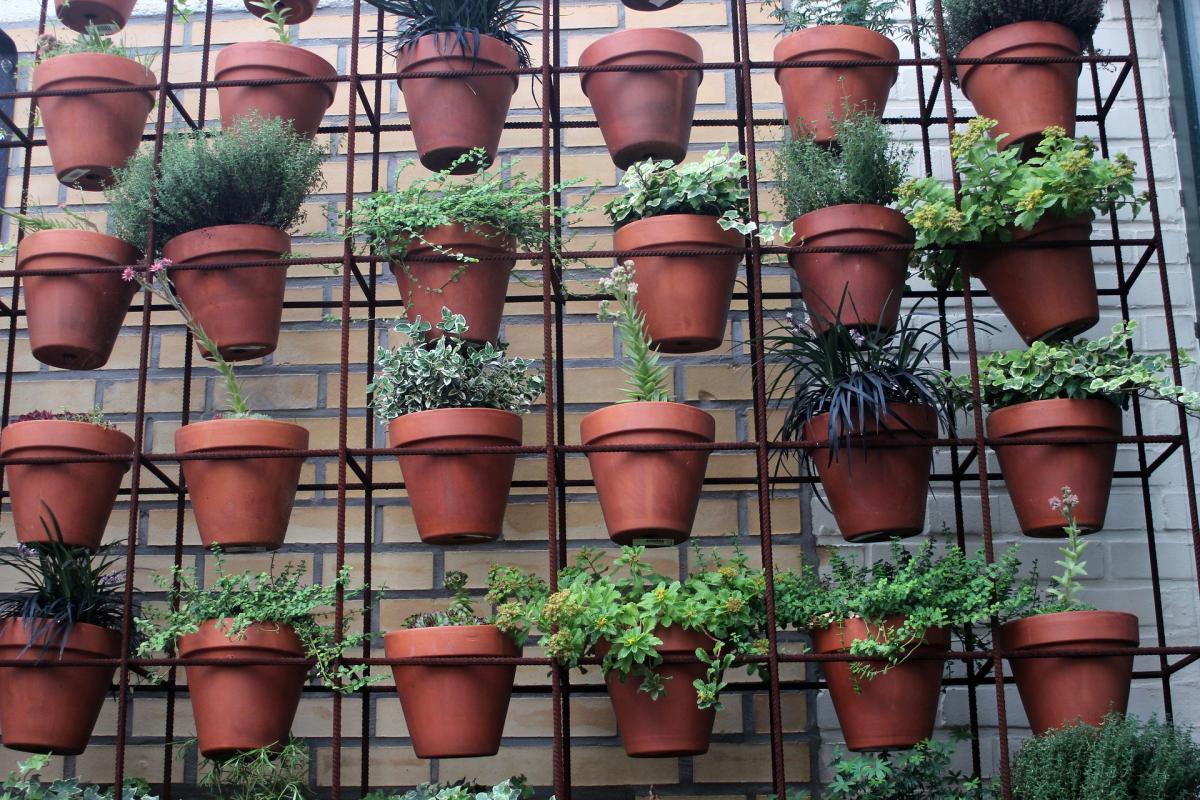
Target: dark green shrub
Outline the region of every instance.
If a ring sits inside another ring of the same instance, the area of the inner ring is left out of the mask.
[[[993,782],[984,783],[979,778],[970,778],[949,768],[957,742],[967,738],[958,732],[953,742],[926,740],[918,743],[913,749],[899,753],[870,756],[843,757],[841,751],[836,751],[832,768],[835,776],[826,788],[826,796],[839,800],[990,800],[997,797]]]
[[[973,39],[1004,25],[1026,21],[1045,21],[1059,23],[1071,29],[1085,46],[1090,44],[1094,33],[1104,13],[1105,0],[943,0],[943,12],[945,16],[947,45],[951,57],[957,57]]]

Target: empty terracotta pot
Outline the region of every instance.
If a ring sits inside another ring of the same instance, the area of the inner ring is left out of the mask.
[[[477,53],[463,52],[452,33],[422,35],[413,46],[401,49],[397,55],[398,84],[403,93],[420,161],[428,169],[436,171],[449,169],[456,160],[474,148],[486,150],[488,165],[494,160],[511,100],[518,84],[518,75],[480,75],[445,78],[405,78],[404,73],[429,72],[462,72],[519,68],[518,55],[512,47],[491,36],[479,35]],[[476,162],[456,168],[457,173],[474,173],[480,168]]]
[[[893,403],[888,406],[892,414],[877,423],[872,416],[847,446],[843,445],[833,461],[831,449],[812,451],[812,458],[830,507],[844,539],[851,542],[885,541],[894,537],[906,538],[924,531],[932,447],[922,441],[937,438],[938,420],[933,409],[921,405]],[[805,438],[823,444],[829,442],[829,414],[819,414],[805,427]],[[911,447],[871,447],[880,440],[913,442]]]
[[[46,508],[52,511],[61,531],[64,544],[95,550],[99,546],[124,474],[130,469],[127,461],[10,465],[6,467],[13,523],[19,543],[31,544],[51,540],[42,524],[43,518],[51,532],[55,529]],[[63,420],[30,420],[9,424],[0,435],[0,458],[72,457],[82,455],[132,455],[134,442],[127,434],[88,423]]]
[[[41,97],[37,100],[53,167],[60,183],[88,190],[100,190],[111,181],[113,169],[123,166],[138,148],[157,86],[155,74],[136,61],[116,55],[97,53],[74,53],[50,58],[38,64],[33,75],[34,91],[55,91],[111,88],[125,86],[146,86],[148,90],[72,96],[66,95]]]
[[[744,236],[735,230],[724,231],[713,216],[674,214],[647,218],[626,224],[615,231],[616,250],[729,249],[729,254],[701,256],[634,256],[638,308],[645,314],[647,331],[656,350],[672,353],[690,353],[711,350],[722,345],[738,268],[743,258]]]
[[[18,619],[9,619],[0,624],[0,659],[14,659],[28,662],[28,666],[0,668],[0,729],[5,747],[15,750],[60,755],[78,755],[85,750],[112,682],[115,665],[76,666],[53,666],[59,659],[116,658],[120,653],[121,638],[119,632],[82,622],[71,626],[64,643],[55,628],[38,628],[32,643],[28,623]]]
[[[418,758],[451,758],[495,755],[499,749],[515,675],[515,665],[448,665],[393,665],[392,671],[414,751]],[[384,635],[385,656],[392,658],[460,656],[520,656],[521,650],[494,625],[421,628],[392,631]]]
[[[475,543],[497,539],[502,529],[516,458],[516,454],[472,454],[468,455],[399,455],[399,462],[419,535],[423,541],[439,544]],[[397,417],[389,423],[389,442],[392,447],[463,448],[521,445],[522,429],[520,417],[512,412],[483,408],[449,408],[423,411]]]
[[[58,19],[69,28],[80,33],[86,33],[89,25],[94,26],[99,33],[108,36],[116,33],[125,27],[137,0],[55,0],[55,9]]]
[[[703,78],[703,71],[696,69],[634,72],[628,71],[582,73],[581,88],[590,101],[603,137],[614,163],[622,170],[646,158],[667,159],[678,163],[686,155],[699,84]],[[645,28],[625,30],[604,36],[584,49],[579,58],[579,67],[678,64],[700,64],[704,61],[701,45],[690,36],[671,29]]]
[[[285,0],[277,7],[288,12],[285,18],[287,24],[298,24],[311,18],[320,0]],[[266,14],[266,10],[252,0],[244,0],[244,5],[249,12],[261,18]]]
[[[1079,242],[1079,247],[1030,248],[1001,246],[974,251],[969,258],[969,271],[979,279],[1008,320],[1027,343],[1039,340],[1053,341],[1071,338],[1092,328],[1099,321],[1099,307],[1092,253],[1088,244],[1091,233],[1091,221],[1084,217],[1067,220],[1056,218],[1043,220],[1030,231],[1018,229],[1013,236],[1016,242],[1059,241]]]
[[[1008,134],[1002,145],[1019,145],[1029,156],[1040,139],[1045,128],[1055,126],[1063,127],[1071,137],[1075,134],[1078,82],[1082,65],[1078,63],[1045,63],[1041,64],[962,64],[957,67],[960,86],[979,114],[998,121],[992,135]],[[1077,57],[1083,52],[1079,39],[1069,28],[1055,22],[1027,21],[1001,26],[973,40],[961,51],[961,59],[984,59],[1034,57]]]
[[[201,754],[217,761],[243,751],[264,748],[287,741],[309,669],[304,665],[238,665],[227,666],[184,665]],[[219,659],[223,660],[296,658],[305,656],[302,645],[292,626],[267,623],[252,624],[242,638],[230,639],[226,632],[231,619],[204,621],[198,632],[181,637],[178,644],[179,656],[184,659]]]
[[[663,663],[654,672],[663,676],[665,692],[656,700],[648,693],[640,691],[641,679],[634,674],[623,679],[615,673],[608,673],[605,678],[620,734],[627,754],[632,757],[673,757],[703,754],[708,751],[715,718],[715,709],[698,709],[694,681],[706,675],[708,665],[697,663]],[[656,628],[653,634],[663,641],[655,650],[665,655],[693,655],[698,648],[711,652],[714,642],[706,633],[674,626]],[[607,642],[597,646],[597,652],[602,657],[607,653]]]
[[[97,369],[107,362],[137,286],[134,282],[121,280],[122,267],[136,263],[139,254],[132,246],[114,237],[88,230],[50,229],[27,234],[18,247],[17,271],[110,267],[104,272],[47,276],[22,276],[31,347],[34,357],[40,362],[64,369],[83,370]]]
[[[1117,655],[1085,657],[1010,658],[1008,662],[1015,678],[1023,705],[1035,736],[1077,722],[1097,726],[1109,712],[1124,714],[1128,704],[1134,656]],[[1140,643],[1138,617],[1128,613],[1108,611],[1071,611],[1037,615],[1009,622],[1001,627],[1001,645],[1008,651],[1025,652],[1049,649],[1083,652],[1110,648],[1137,647]]]
[[[610,539],[622,545],[664,546],[681,543],[690,537],[702,489],[709,453],[705,450],[663,450],[632,452],[591,452],[587,455]],[[681,403],[665,402],[632,402],[612,405],[590,413],[582,420],[580,430],[583,444],[611,446],[657,444],[688,444],[713,442],[715,434],[715,419],[706,412]]]
[[[822,666],[836,714],[848,749],[854,751],[904,750],[931,736],[934,729],[944,665],[943,661],[910,659],[872,678],[859,680],[851,672],[851,662],[823,662]],[[868,635],[867,623],[860,619],[852,619],[823,630],[811,630],[814,651],[819,654],[848,653],[853,642]],[[917,653],[945,652],[950,647],[950,632],[945,627],[927,631]],[[902,620],[893,618],[886,621],[889,626],[900,624]],[[887,662],[878,662],[881,669]]]
[[[392,263],[391,269],[399,285],[408,318],[412,321],[418,316],[435,326],[440,319],[443,306],[466,317],[469,328],[464,338],[477,342],[495,341],[498,337],[509,280],[515,261],[511,258],[465,263],[448,257],[438,261],[407,261],[403,264]],[[461,224],[439,226],[424,233],[427,241],[447,251],[478,259],[515,252],[515,240],[490,228],[466,230]],[[407,256],[426,257],[442,255],[431,246],[418,242],[409,247]],[[426,334],[428,339],[433,340],[444,334],[435,327]]]
[[[286,282],[286,265],[204,270],[172,270],[171,276],[180,298],[227,361],[244,361],[263,357],[276,350],[282,318],[282,305]],[[226,225],[200,229],[173,237],[164,245],[164,256],[176,266],[191,264],[220,264],[277,260],[290,250],[291,238],[284,232],[262,225]]]
[[[254,86],[226,86],[217,88],[222,127],[230,127],[237,118],[256,114],[263,119],[276,117],[292,123],[296,132],[310,137],[315,135],[326,111],[333,102],[336,92],[337,70],[321,57],[300,47],[273,42],[241,42],[224,47],[216,56],[215,81],[229,81],[310,78],[323,79],[319,82]]]
[[[199,534],[206,548],[218,544],[224,551],[273,550],[283,545],[304,458],[296,457],[200,460],[184,460],[182,466]],[[307,450],[310,433],[300,425],[264,419],[215,419],[183,426],[175,434],[176,451],[182,454],[220,450],[257,451]]]
[[[1062,487],[1069,486],[1080,499],[1073,512],[1081,531],[1094,532],[1103,528],[1111,487],[1117,449],[1116,443],[1088,442],[1089,439],[1120,436],[1122,432],[1122,413],[1117,406],[1105,399],[1052,399],[1023,403],[994,410],[987,416],[987,434],[990,439],[1019,441],[1023,438],[1063,438],[1065,443],[1013,446],[993,445],[1022,531],[1027,535],[1037,537],[1063,537],[1064,516],[1049,506],[1050,499],[1060,496]]]
[[[838,321],[847,326],[892,330],[896,326],[907,273],[910,250],[880,252],[814,253],[790,253],[789,260],[797,274],[812,327],[822,332]],[[870,246],[912,244],[915,234],[902,213],[893,209],[872,205],[848,204],[829,207],[808,213],[795,220],[793,246],[802,244],[813,247]]]
[[[846,109],[869,112],[882,116],[892,87],[898,76],[898,66],[860,66],[856,67],[824,67],[776,68],[775,77],[781,88],[786,117],[795,135],[812,135],[818,142],[825,143],[834,140],[834,120],[844,118]],[[899,60],[899,51],[895,44],[879,33],[853,25],[822,25],[793,32],[778,42],[774,50],[774,61],[801,63],[814,61]]]

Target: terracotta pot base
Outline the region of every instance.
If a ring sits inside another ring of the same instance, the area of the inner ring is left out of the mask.
[[[321,57],[300,47],[273,42],[240,42],[221,49],[216,56],[214,80],[220,81],[263,80],[297,78],[322,78],[329,82],[217,87],[222,127],[232,127],[238,118],[254,115],[264,118],[278,118],[292,123],[297,133],[311,137],[315,135],[326,111],[333,102],[337,87],[337,70]]]
[[[94,26],[100,35],[111,36],[124,28],[133,10],[136,0],[55,0],[55,9],[58,19],[67,27],[79,33],[87,33],[89,25]]]
[[[288,10],[285,20],[288,25],[298,24],[311,18],[320,0],[285,0],[277,6],[282,10]],[[246,10],[260,18],[265,16],[266,10],[251,0],[243,0]]]

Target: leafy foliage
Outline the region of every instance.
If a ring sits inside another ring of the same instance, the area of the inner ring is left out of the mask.
[[[947,47],[952,58],[956,58],[971,41],[988,32],[1005,25],[1027,21],[1042,21],[1059,23],[1071,29],[1085,47],[1089,46],[1096,29],[1104,14],[1105,0],[943,0],[942,6],[945,18]]]
[[[164,140],[156,177],[153,149],[144,148],[114,174],[114,183],[106,192],[116,235],[140,249],[146,248],[151,218],[154,224],[156,250],[174,236],[198,229],[228,224],[259,224],[287,231],[304,219],[300,206],[308,195],[324,185],[321,170],[324,149],[276,117],[263,120],[253,116],[240,118],[231,127],[218,130],[169,134]]]
[[[780,0],[770,0],[767,4],[771,9],[771,16],[782,24],[782,32],[787,33],[811,27],[826,25],[852,25],[869,29],[885,36],[901,35],[909,39],[912,33],[907,4],[902,0],[794,0],[789,5]],[[927,22],[918,21],[920,26],[925,27]]]
[[[279,42],[283,44],[290,44],[292,40],[288,31],[288,18],[292,13],[292,9],[282,0],[249,0],[251,5],[263,11],[262,18],[273,26]]]
[[[28,412],[17,417],[14,422],[41,420],[57,420],[87,423],[108,430],[116,430],[117,426],[108,420],[99,406],[84,412],[76,412],[65,410],[58,412],[51,412],[47,410],[36,410]]]
[[[1110,714],[1099,728],[1087,725],[1068,726],[1029,740],[1021,747],[1013,762],[1014,794],[1024,800],[1196,800],[1200,797],[1200,749],[1186,729],[1152,719],[1143,724],[1133,717]]]
[[[410,615],[404,622],[402,627],[407,629],[420,628],[481,625],[487,622],[475,614],[471,598],[466,586],[468,577],[466,573],[458,571],[450,571],[445,574],[444,585],[447,590],[452,592],[453,596],[446,611],[428,612]]]
[[[530,800],[533,796],[533,790],[528,786],[524,776],[515,776],[491,787],[472,783],[462,780],[451,783],[428,783],[422,784],[403,794],[394,794],[386,792],[374,792],[364,796],[362,800]]]
[[[749,220],[749,192],[745,184],[748,174],[745,156],[739,153],[730,154],[728,147],[708,152],[702,161],[676,165],[673,161],[648,159],[634,164],[622,175],[620,185],[626,192],[606,203],[605,210],[615,228],[641,219],[670,214],[690,214],[715,216],[723,229],[748,234],[753,233],[757,226]]]
[[[544,378],[539,371],[530,371],[536,363],[531,359],[506,357],[507,346],[504,342],[478,345],[460,337],[469,329],[465,318],[444,307],[437,328],[447,334],[430,346],[424,345],[424,336],[433,326],[417,317],[412,323],[406,320],[397,323],[394,330],[409,337],[409,341],[393,348],[379,347],[376,358],[378,372],[367,388],[376,415],[384,422],[409,413],[442,408],[493,408],[522,413],[544,392]]]
[[[627,378],[627,402],[671,402],[673,396],[668,384],[670,371],[660,363],[659,353],[651,348],[644,313],[636,306],[637,287],[633,261],[626,261],[613,269],[609,276],[600,280],[599,285],[602,292],[612,295],[612,301],[605,300],[600,303],[599,319],[612,321],[621,336],[623,357],[622,369]],[[611,303],[617,304],[615,311]]]
[[[200,771],[198,785],[218,800],[309,800],[312,796],[309,787],[309,755],[303,742],[291,736],[282,747],[272,746],[240,752],[221,760],[205,759]]]
[[[1047,589],[1048,593],[1055,601],[1040,608],[1039,613],[1048,613],[1077,610],[1086,610],[1092,607],[1078,600],[1079,580],[1086,577],[1086,562],[1083,558],[1087,543],[1082,536],[1074,516],[1074,509],[1079,502],[1078,498],[1068,486],[1064,486],[1059,497],[1048,499],[1051,507],[1061,512],[1066,522],[1064,529],[1067,535],[1067,544],[1060,548],[1062,558],[1055,563],[1063,569],[1062,575],[1052,576],[1053,586]]]
[[[775,191],[788,219],[793,219],[812,211],[843,204],[863,204],[888,206],[897,201],[897,192],[903,181],[914,152],[912,147],[894,141],[888,128],[873,114],[853,110],[844,119],[833,119],[837,149],[816,143],[812,135],[796,138],[789,133],[774,157],[774,170],[778,183]]]
[[[478,57],[481,35],[492,36],[516,50],[520,67],[528,67],[531,63],[527,40],[516,28],[522,16],[535,10],[536,6],[522,0],[367,0],[370,4],[399,16],[398,35],[399,50],[414,46],[423,35],[444,34],[437,39],[439,47]],[[452,49],[447,46],[452,41],[454,45]]]
[[[833,766],[834,778],[826,787],[828,796],[837,800],[991,800],[998,796],[994,780],[986,783],[977,778],[971,778],[951,769],[951,760],[958,743],[969,737],[955,730],[953,741],[924,740],[910,750],[892,754],[844,757],[840,748],[835,749]]]
[[[78,777],[54,780],[48,783],[42,781],[39,773],[49,765],[51,758],[47,755],[34,755],[24,761],[18,762],[17,769],[10,772],[0,792],[0,800],[113,800],[113,791],[89,784],[81,784]],[[157,800],[156,796],[150,795],[145,784],[135,779],[130,778],[125,780],[121,796],[123,800]]]
[[[53,33],[46,33],[39,37],[35,49],[35,59],[37,63],[59,56],[82,53],[92,53],[117,56],[137,61],[149,69],[153,65],[154,54],[139,56],[135,50],[101,33],[93,24],[89,23],[85,31],[77,34],[74,40],[68,41],[59,38]]]

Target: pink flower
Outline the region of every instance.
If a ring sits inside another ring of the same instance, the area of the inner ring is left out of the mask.
[[[126,282],[134,281],[135,276],[135,272],[132,266],[126,266],[122,273],[122,280]]]
[[[156,274],[163,271],[172,265],[172,261],[165,258],[159,258],[152,263],[149,268],[149,272],[152,274]]]

